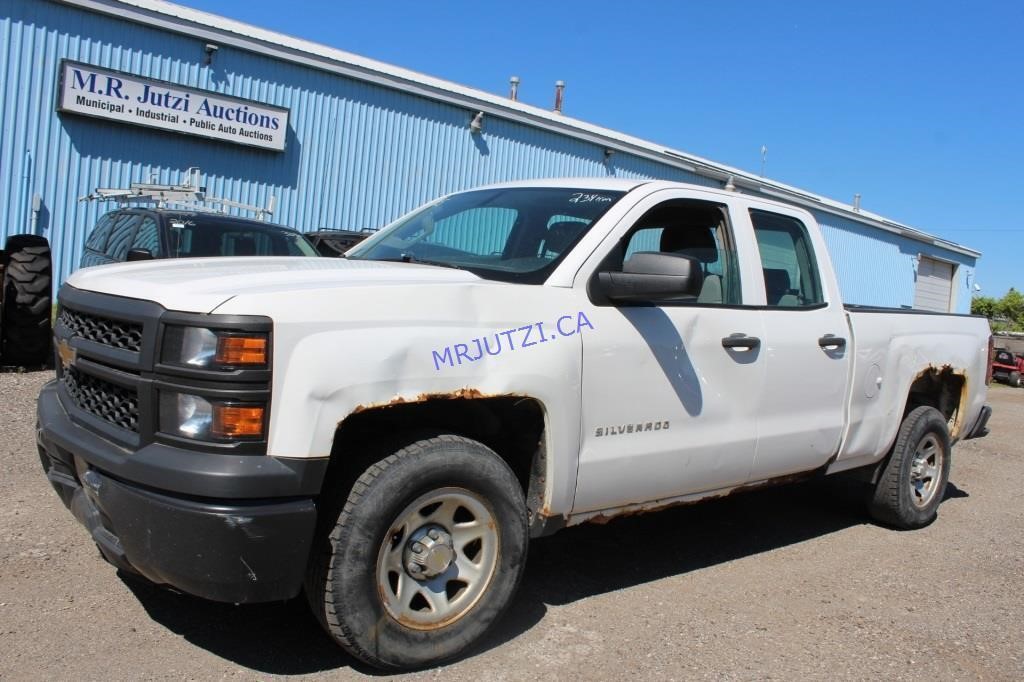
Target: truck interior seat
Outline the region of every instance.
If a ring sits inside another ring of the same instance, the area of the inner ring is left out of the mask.
[[[705,226],[675,226],[665,228],[662,233],[660,243],[660,252],[676,253],[694,258],[701,263],[704,276],[704,283],[697,299],[698,303],[719,304],[723,303],[722,276],[707,271],[707,265],[718,261],[718,251],[714,235],[713,228]]]
[[[783,307],[799,307],[799,299],[796,291],[790,288],[790,279],[788,271],[784,269],[763,268],[767,301],[768,305]]]

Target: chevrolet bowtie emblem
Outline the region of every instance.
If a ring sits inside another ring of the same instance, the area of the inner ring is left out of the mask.
[[[57,345],[57,352],[63,369],[67,369],[73,365],[75,361],[77,353],[75,349],[71,347],[67,340],[61,339]]]

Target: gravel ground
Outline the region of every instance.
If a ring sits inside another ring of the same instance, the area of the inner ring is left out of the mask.
[[[459,662],[408,677],[460,680],[587,679],[1024,679],[1024,507],[1015,496],[1024,481],[1024,390],[993,386],[989,396],[995,410],[990,437],[957,445],[950,485],[937,522],[921,531],[897,532],[868,524],[854,496],[832,484],[795,485],[596,526],[582,526],[532,543],[527,575],[512,610],[480,648]],[[281,677],[352,679],[375,675],[330,644],[300,602],[239,607],[204,602],[126,580],[103,561],[42,476],[32,436],[35,395],[53,373],[0,374],[0,679],[263,679]]]

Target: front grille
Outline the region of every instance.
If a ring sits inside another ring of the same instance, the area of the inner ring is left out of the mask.
[[[63,372],[61,380],[71,399],[80,408],[117,426],[138,433],[139,412],[137,391],[119,386],[97,377],[85,374],[73,367],[66,367]]]
[[[143,328],[141,324],[102,317],[62,307],[58,319],[74,336],[112,347],[139,353],[142,342]]]

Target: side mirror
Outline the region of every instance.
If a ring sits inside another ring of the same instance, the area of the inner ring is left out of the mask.
[[[621,272],[599,272],[599,280],[602,291],[610,300],[618,302],[633,302],[694,299],[699,295],[703,282],[703,272],[697,259],[679,254],[655,252],[638,252],[627,259]]]
[[[133,248],[128,250],[126,259],[128,262],[149,260],[154,259],[154,255],[150,250],[141,248]]]

